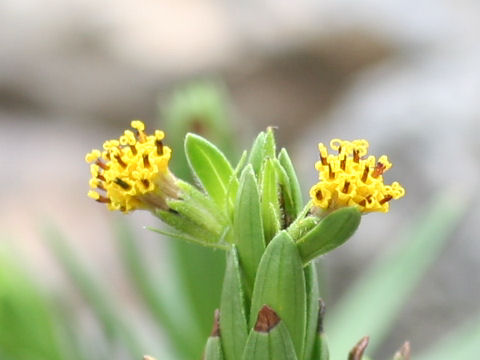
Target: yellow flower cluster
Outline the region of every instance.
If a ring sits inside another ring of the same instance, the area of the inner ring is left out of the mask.
[[[105,141],[103,145],[103,151],[94,149],[86,155],[85,159],[90,165],[92,177],[89,182],[91,189],[87,195],[100,203],[105,203],[110,210],[119,210],[125,212],[138,209],[166,208],[165,197],[176,197],[175,179],[168,169],[168,164],[171,157],[171,149],[163,144],[164,133],[157,129],[153,135],[146,135],[144,122],[136,120],[131,122],[131,127],[136,131],[126,130],[119,139]]]
[[[405,193],[404,189],[397,181],[388,186],[384,184],[382,174],[390,168],[391,164],[385,155],[381,156],[377,162],[374,156],[366,157],[369,144],[366,140],[345,141],[334,138],[330,143],[330,147],[339,154],[334,155],[328,154],[327,147],[321,142],[318,146],[320,154],[320,159],[315,166],[319,173],[320,181],[309,190],[314,206],[323,209],[335,209],[346,206],[354,206],[363,212],[389,212],[389,200],[401,198]]]

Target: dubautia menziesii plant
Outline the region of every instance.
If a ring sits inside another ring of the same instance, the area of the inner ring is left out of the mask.
[[[141,121],[132,121],[133,130],[127,130],[118,139],[105,141],[102,150],[94,150],[87,154],[86,161],[91,163],[90,197],[112,210],[126,213],[137,210],[148,210],[171,229],[151,229],[178,239],[225,251],[227,260],[221,299],[214,317],[213,331],[205,343],[204,360],[221,359],[232,360],[271,359],[324,360],[329,358],[328,343],[323,327],[324,305],[320,298],[316,271],[312,262],[315,258],[335,249],[349,239],[359,226],[362,216],[371,212],[388,212],[391,200],[402,198],[405,192],[400,183],[385,184],[383,174],[392,166],[385,155],[378,159],[366,153],[370,144],[365,140],[331,140],[331,154],[325,145],[319,143],[319,159],[315,165],[320,177],[310,190],[310,201],[305,205],[294,167],[286,149],[277,150],[273,130],[269,128],[257,136],[249,152],[245,152],[235,167],[216,146],[198,135],[188,134],[185,139],[185,151],[191,169],[198,180],[198,186],[179,179],[169,169],[169,162],[174,160],[172,150],[165,144],[164,133],[158,129],[150,136]],[[369,340],[366,336],[350,351],[348,358],[354,360],[362,359]],[[407,343],[395,354],[394,359],[408,359],[410,351]]]

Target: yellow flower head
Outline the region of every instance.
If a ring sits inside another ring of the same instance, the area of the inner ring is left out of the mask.
[[[320,154],[320,160],[314,165],[319,172],[319,182],[310,189],[310,194],[314,206],[326,210],[349,206],[354,206],[363,212],[389,212],[389,200],[401,198],[405,193],[404,189],[397,181],[389,185],[384,185],[383,175],[392,165],[384,154],[377,161],[374,156],[367,156],[369,143],[365,140],[346,141],[334,138],[330,143],[330,147],[338,153],[334,155],[329,153],[326,146],[320,142],[318,146]]]
[[[163,144],[164,133],[157,129],[153,135],[146,135],[144,122],[136,120],[131,122],[131,127],[136,131],[126,130],[119,139],[105,141],[103,145],[103,151],[93,150],[85,156],[86,162],[91,163],[90,167],[92,176],[89,182],[91,189],[87,195],[100,203],[105,203],[110,210],[119,210],[126,212],[137,209],[167,208],[166,203],[166,197],[177,198],[177,189],[175,185],[175,178],[168,168],[168,164],[171,157],[171,149]]]

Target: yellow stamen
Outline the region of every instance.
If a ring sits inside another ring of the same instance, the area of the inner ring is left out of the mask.
[[[171,157],[171,149],[163,144],[164,133],[158,129],[153,135],[146,134],[143,122],[136,120],[130,124],[137,133],[136,137],[133,131],[127,129],[118,140],[108,140],[104,142],[103,147],[104,151],[93,150],[85,156],[85,160],[90,163],[92,177],[89,183],[92,190],[87,195],[98,202],[105,203],[110,210],[118,210],[128,212],[137,209],[166,208],[166,197],[177,197],[175,179],[168,169],[168,164]],[[105,191],[106,195],[101,195],[92,189]]]
[[[334,138],[330,143],[330,147],[339,154],[335,155],[329,154],[324,144],[319,144],[320,159],[315,166],[319,173],[319,182],[311,188],[310,193],[314,206],[327,210],[347,206],[356,206],[363,212],[371,212],[376,211],[387,212],[389,208],[389,202],[393,199],[398,199],[404,196],[405,190],[397,181],[390,185],[384,185],[382,176],[392,165],[384,154],[377,161],[374,156],[366,157],[369,143],[365,140],[346,141]]]

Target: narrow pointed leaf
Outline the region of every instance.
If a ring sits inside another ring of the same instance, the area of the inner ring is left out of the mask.
[[[248,159],[248,152],[245,150],[244,150],[234,170],[235,175],[236,175],[240,174],[247,163]]]
[[[239,188],[240,184],[237,185],[236,182],[238,182],[238,175],[242,173],[244,168],[247,163],[247,151],[244,151],[237,165],[234,170],[234,175],[230,180],[227,190],[227,199],[225,203],[225,207],[226,213],[232,223],[233,223],[233,217],[235,212],[235,208],[236,202],[230,199],[236,198]]]
[[[243,355],[242,356],[242,360],[263,360],[270,359],[269,337],[268,333],[256,331],[252,329],[247,339]]]
[[[290,158],[285,148],[280,151],[278,158],[279,162],[285,170],[288,176],[289,180],[290,187],[290,191],[292,195],[293,204],[293,208],[296,212],[294,218],[302,211],[303,203],[303,198],[299,182],[294,168]]]
[[[201,241],[197,238],[189,235],[185,235],[184,233],[177,231],[167,231],[160,229],[152,227],[144,227],[148,230],[152,231],[170,238],[176,240],[180,240],[186,243],[207,247],[216,248],[224,250],[228,250],[228,246],[217,243],[207,242]]]
[[[280,229],[280,210],[278,188],[277,178],[275,168],[271,159],[266,159],[263,164],[261,183],[261,196],[262,214],[264,230],[265,242],[268,243]]]
[[[224,358],[222,351],[220,337],[209,337],[205,348],[204,360],[223,360]]]
[[[256,175],[260,172],[265,155],[265,136],[266,136],[265,132],[260,132],[253,144],[248,161],[252,166]]]
[[[325,304],[322,299],[318,298],[318,309],[316,329],[313,349],[313,353],[310,359],[315,360],[329,360],[329,351],[328,346],[327,337],[324,331],[324,328]],[[309,359],[308,357],[305,359]]]
[[[244,296],[242,288],[241,277],[241,273],[237,254],[236,247],[232,245],[232,249],[228,253],[226,269],[221,298],[220,313],[220,325],[221,339],[225,360],[241,360],[248,333]]]
[[[258,265],[265,248],[265,244],[258,188],[252,166],[248,165],[244,170],[240,182],[240,186],[237,200],[233,226],[234,230],[235,242],[237,246],[240,262],[245,275],[247,290],[249,294],[251,294]]]
[[[317,273],[314,262],[311,262],[304,270],[305,274],[307,301],[307,316],[306,335],[304,356],[307,360],[311,358],[317,332],[319,311],[319,299],[320,297],[318,280]]]
[[[332,250],[341,245],[350,238],[357,228],[361,219],[361,214],[358,209],[351,207],[347,207],[335,211],[328,215],[317,225],[310,231],[297,241],[297,246],[304,263],[307,263],[316,257]]]
[[[265,135],[264,152],[264,156],[273,159],[276,157],[276,145],[273,128],[272,127],[268,127]]]
[[[219,207],[223,208],[226,199],[228,186],[234,173],[232,167],[222,152],[214,145],[200,136],[190,133],[186,135],[185,144],[185,152],[189,163],[202,185],[211,198],[216,202]],[[233,186],[239,186],[234,181]]]
[[[212,330],[207,342],[204,354],[204,360],[222,360],[224,359],[221,341],[220,336],[220,312],[217,308],[214,314],[214,321]]]
[[[369,343],[369,338],[368,336],[364,336],[359,340],[349,353],[348,360],[360,360],[364,359],[364,353]]]
[[[295,349],[288,330],[285,325],[283,321],[280,321],[275,328],[272,329],[269,333],[269,339],[271,352],[270,356],[270,360],[297,360]]]
[[[438,256],[443,246],[453,230],[459,222],[465,210],[465,202],[458,195],[444,194],[419,219],[414,227],[403,237],[403,241],[394,250],[382,257],[352,286],[344,297],[335,307],[328,317],[328,330],[332,355],[334,359],[344,357],[344,349],[354,342],[364,334],[369,334],[372,340],[370,350],[375,351],[393,325],[398,312],[428,267]],[[384,301],[387,296],[390,301]],[[344,328],[350,329],[347,333]]]
[[[394,355],[393,360],[410,360],[411,356],[410,344],[407,340],[402,346]]]
[[[289,178],[285,170],[281,165],[278,159],[273,159],[273,164],[275,168],[278,182],[280,212],[281,216],[280,220],[281,224],[281,229],[286,228],[294,221],[297,216],[297,211],[296,211],[291,191],[290,182]]]
[[[296,247],[293,241],[285,231],[282,231],[273,239],[267,247],[259,265],[252,298],[252,302],[250,314],[250,326],[254,325],[256,319],[256,315],[265,304],[273,308],[284,322],[290,334],[298,357],[302,359],[302,353],[305,337],[306,315],[305,278],[303,268],[303,264]]]
[[[314,346],[313,353],[312,357],[310,358],[313,360],[330,360],[328,345],[326,333],[322,332],[321,333],[317,333]]]
[[[168,205],[175,210],[181,213],[186,217],[190,219],[194,222],[214,232],[221,233],[223,228],[227,225],[228,221],[221,210],[211,198],[190,184],[183,181],[178,181],[177,185],[182,191],[181,200],[172,200],[168,201]],[[230,184],[234,181],[235,177],[232,177]],[[170,204],[176,204],[173,206]]]
[[[195,223],[191,220],[186,218],[180,214],[169,211],[157,210],[156,215],[164,222],[179,232],[198,239],[197,242],[205,245],[217,243],[220,239],[220,235],[209,230]]]

